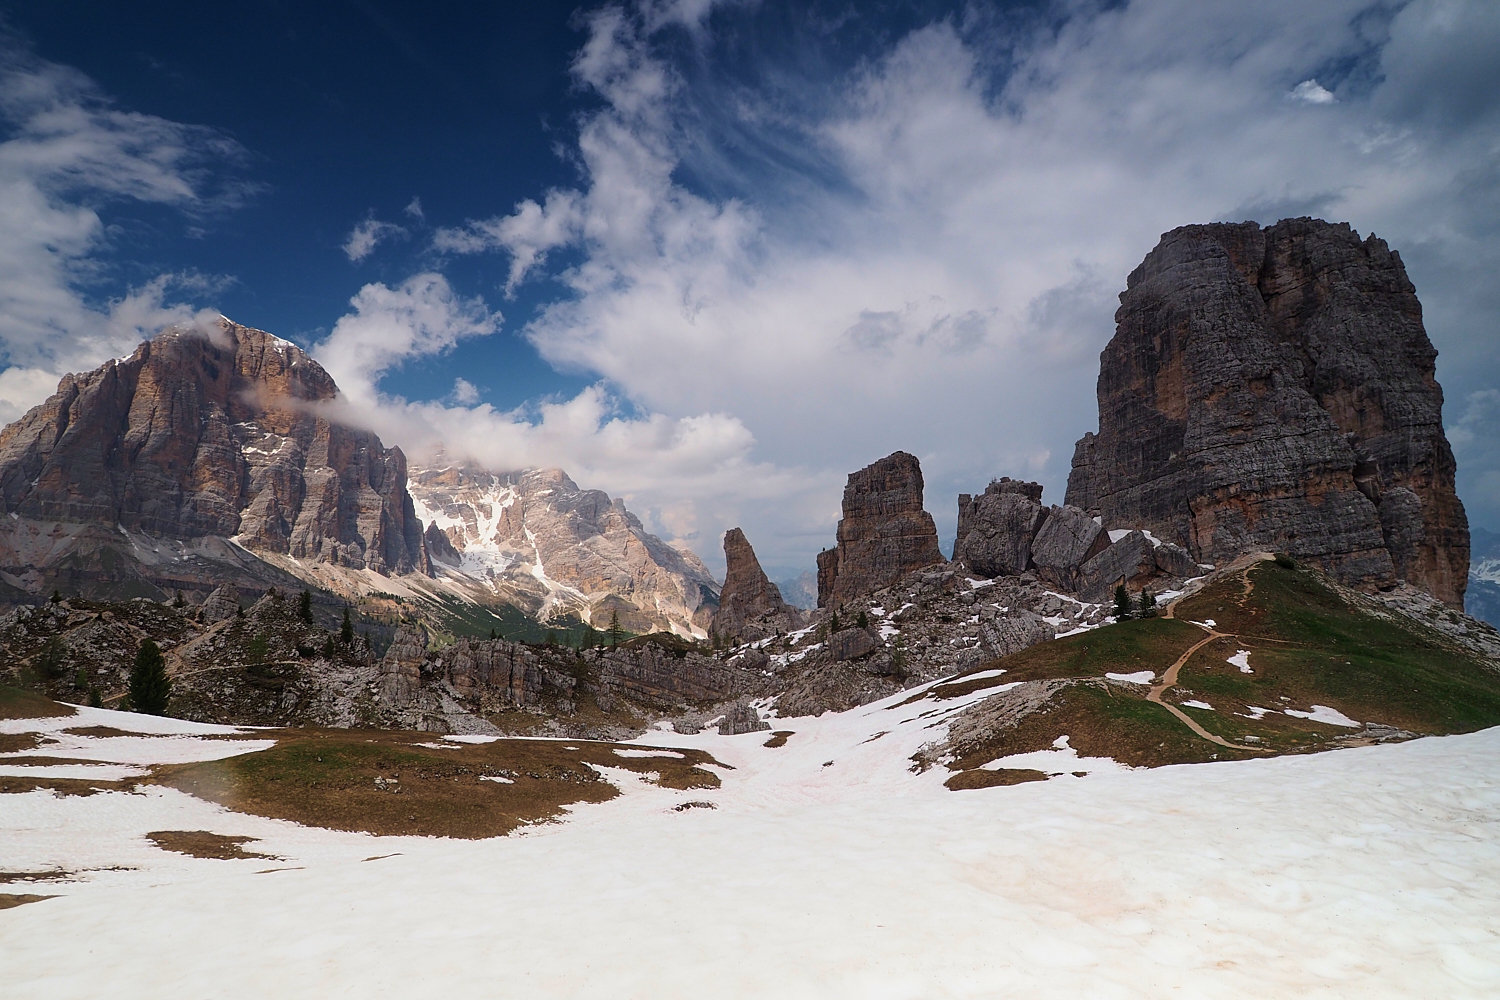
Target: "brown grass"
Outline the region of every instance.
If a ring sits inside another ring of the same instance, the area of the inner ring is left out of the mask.
[[[72,877],[74,873],[58,869],[44,872],[8,872],[0,871],[0,884],[6,884],[18,882],[56,881]]]
[[[205,859],[234,860],[250,859],[285,860],[278,857],[244,850],[244,845],[251,842],[258,842],[257,838],[228,836],[201,831],[158,831],[147,833],[146,838],[163,850]]]
[[[104,791],[128,791],[137,783],[136,779],[113,782],[102,781],[95,779],[71,779],[0,776],[0,794],[23,794],[39,789],[52,791],[55,795],[85,797]]]
[[[775,731],[770,738],[762,746],[769,748],[779,748],[785,746],[790,738],[795,733],[792,731]]]
[[[44,738],[39,734],[27,733],[19,734],[0,734],[0,754],[14,753],[33,748],[42,744]]]
[[[1044,781],[1048,779],[1048,775],[1041,771],[1030,769],[1003,769],[976,769],[960,771],[950,776],[945,783],[945,787],[955,791],[1014,785],[1032,781]]]
[[[75,708],[56,702],[39,694],[12,687],[0,686],[0,719],[20,719],[65,717],[78,714]]]
[[[381,731],[289,730],[265,734],[279,740],[272,749],[225,760],[159,768],[150,782],[168,785],[239,811],[328,828],[391,835],[443,836],[472,839],[503,835],[522,825],[555,820],[572,803],[608,801],[619,792],[588,765],[630,770],[664,788],[718,788],[721,779],[699,765],[723,766],[702,750],[682,749],[651,757],[621,757],[613,752],[616,744],[512,739],[433,750],[415,744],[439,740],[433,735]]]
[[[7,909],[56,897],[52,895],[20,894],[0,894],[0,910]]]

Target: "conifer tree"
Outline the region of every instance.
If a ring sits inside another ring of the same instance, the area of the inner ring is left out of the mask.
[[[1140,605],[1139,616],[1142,618],[1153,618],[1157,616],[1157,608],[1155,598],[1150,589],[1142,590],[1140,597]]]
[[[840,624],[837,612],[835,611],[831,614],[830,629],[830,634],[840,631]]]
[[[345,647],[352,646],[354,635],[353,625],[350,616],[349,608],[346,606],[343,613],[343,617],[340,632],[340,641]]]
[[[856,624],[858,628],[865,629],[869,627],[869,623],[866,611],[861,609],[858,615]]]
[[[165,672],[164,658],[160,649],[154,641],[145,639],[138,651],[130,680],[130,699],[133,710],[142,714],[165,715],[171,691],[171,683]]]
[[[620,624],[617,610],[612,610],[610,624],[608,630],[608,636],[611,647],[617,647],[622,636],[623,630]]]
[[[299,618],[305,623],[309,624],[313,623],[312,600],[309,590],[304,589],[301,593],[299,600]]]
[[[1132,602],[1125,585],[1122,583],[1116,586],[1114,597],[1115,609],[1115,617],[1117,621],[1126,621],[1132,617]]]

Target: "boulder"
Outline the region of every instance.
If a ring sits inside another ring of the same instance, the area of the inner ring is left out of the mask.
[[[1032,541],[1044,522],[1046,512],[1040,503],[1042,488],[1039,484],[1022,482],[1003,478],[989,484],[984,493],[976,497],[961,493],[958,500],[958,524],[953,560],[968,566],[972,571],[986,577],[1020,574],[1030,568]]]
[[[768,730],[772,729],[770,724],[762,721],[754,707],[743,701],[738,701],[727,709],[718,726],[718,735],[729,736]]]
[[[236,617],[241,609],[236,588],[223,586],[212,591],[202,605],[200,613],[203,621],[207,623],[214,623]]]
[[[1094,603],[1103,603],[1110,600],[1117,586],[1123,583],[1129,588],[1138,590],[1156,574],[1157,566],[1153,544],[1142,531],[1136,530],[1130,532],[1104,549],[1080,566],[1077,573],[1077,591],[1081,599]]]
[[[1071,506],[1051,507],[1031,544],[1031,558],[1039,577],[1052,585],[1068,590],[1076,588],[1077,568],[1108,544],[1108,538],[1099,524],[1083,510]]]
[[[827,648],[832,659],[836,661],[852,660],[867,655],[882,644],[878,636],[872,629],[852,628],[842,630],[830,636],[827,641]]]

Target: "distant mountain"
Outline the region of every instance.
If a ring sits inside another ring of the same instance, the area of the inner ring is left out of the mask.
[[[817,607],[817,578],[815,573],[807,570],[799,576],[775,582],[785,602],[803,610],[811,609]]]
[[[433,469],[413,469],[408,484],[419,518],[426,523],[434,577],[466,588],[472,600],[510,604],[544,620],[569,614],[604,630],[614,617],[629,632],[672,631],[682,635],[702,635],[718,601],[719,585],[694,552],[675,548],[645,530],[637,517],[602,491],[581,489],[560,468],[498,473],[457,465]]]
[[[1476,527],[1471,527],[1471,558],[1468,589],[1466,595],[1466,613],[1500,627],[1500,533]]]

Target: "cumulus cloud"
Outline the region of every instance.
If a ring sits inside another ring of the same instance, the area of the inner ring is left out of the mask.
[[[585,486],[602,488],[627,499],[648,524],[677,541],[713,548],[718,538],[703,535],[702,526],[733,515],[740,504],[772,501],[806,504],[809,494],[825,487],[816,478],[752,460],[753,437],[738,418],[716,412],[676,418],[657,413],[633,413],[602,384],[590,386],[571,399],[548,399],[506,412],[481,402],[477,386],[458,378],[448,401],[413,401],[381,390],[380,381],[406,363],[443,354],[463,340],[495,333],[501,320],[480,301],[457,295],[443,276],[424,272],[393,288],[380,283],[368,284],[350,300],[351,309],[312,351],[340,385],[340,397],[326,409],[332,419],[372,429],[388,442],[399,442],[416,464],[435,459],[471,461],[498,471],[560,465]],[[831,498],[824,496],[815,521],[825,519]]]
[[[376,219],[372,216],[359,223],[350,233],[342,247],[349,260],[356,263],[362,260],[372,253],[382,240],[406,235],[406,231],[403,227]],[[420,214],[420,205],[416,209]]]
[[[89,369],[108,357],[129,354],[138,341],[166,325],[201,322],[212,316],[174,299],[176,293],[200,291],[208,279],[196,274],[162,275],[114,301],[95,301],[87,294],[100,270],[97,254],[108,245],[108,231],[100,213],[104,206],[132,201],[174,206],[191,217],[237,205],[251,189],[225,180],[218,168],[241,159],[241,149],[216,131],[116,109],[84,75],[36,58],[0,37],[0,283],[0,419],[11,420],[49,395],[64,372]]]
[[[755,454],[819,477],[833,496],[845,473],[899,447],[918,453],[928,474],[928,506],[951,535],[954,495],[1001,473],[1041,478],[1059,503],[1074,439],[1095,425],[1093,383],[1123,279],[1167,229],[1187,223],[1251,217],[1265,223],[1310,210],[1378,232],[1404,252],[1445,359],[1469,350],[1482,323],[1500,318],[1467,282],[1442,280],[1450,265],[1474,276],[1497,261],[1496,87],[1479,98],[1469,92],[1500,60],[1482,61],[1494,5],[1420,0],[1395,11],[1365,0],[1313,4],[1282,0],[1246,8],[1173,0],[1059,5],[1037,22],[969,16],[921,26],[835,79],[798,80],[796,65],[777,66],[752,79],[736,76],[714,32],[733,38],[734,11],[693,15],[693,46],[680,46],[683,21],[659,20],[656,5],[596,10],[572,71],[604,106],[580,119],[575,154],[584,181],[438,233],[439,250],[508,254],[510,288],[542,271],[566,288],[525,330],[540,352],[556,365],[598,373],[637,408],[669,420],[709,411],[734,416],[753,436]],[[808,562],[815,546],[781,507],[749,511],[751,536],[772,562]],[[1451,387],[1500,376],[1499,361],[1439,370]],[[742,151],[797,149],[782,170]]]
[[[1290,91],[1290,96],[1298,100],[1312,104],[1329,104],[1336,103],[1336,98],[1333,93],[1324,88],[1313,78],[1300,83]]]

